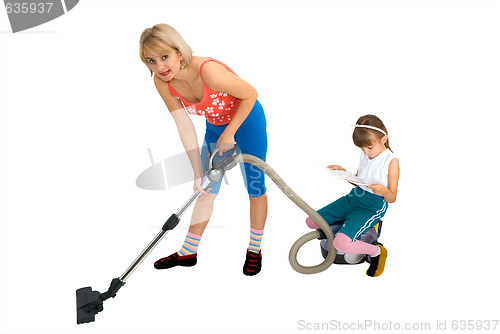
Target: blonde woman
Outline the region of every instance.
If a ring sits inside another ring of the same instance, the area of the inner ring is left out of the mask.
[[[201,182],[204,172],[204,165],[208,152],[218,146],[220,155],[232,148],[236,142],[242,153],[254,155],[265,161],[267,152],[266,118],[262,107],[257,98],[257,91],[248,83],[239,77],[225,64],[212,58],[195,56],[187,43],[174,28],[166,24],[158,24],[143,31],[140,40],[140,57],[154,78],[155,87],[164,101],[174,120],[181,140],[190,160],[194,173],[194,189],[204,194],[196,202],[192,215],[190,227],[184,243],[179,251],[155,262],[155,269],[167,269],[176,266],[194,266],[197,262],[197,249],[203,233],[211,217],[215,199],[220,189],[220,182],[213,185],[206,193],[201,187]],[[245,275],[251,276],[260,273],[262,259],[260,247],[267,215],[267,198],[264,174],[254,166],[242,164],[241,168],[250,201],[250,240],[243,269]],[[188,114],[204,116],[206,120],[206,129],[203,146],[200,153],[195,128]]]

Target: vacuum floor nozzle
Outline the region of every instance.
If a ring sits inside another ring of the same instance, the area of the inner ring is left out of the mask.
[[[114,278],[111,283],[109,288],[106,292],[102,293],[98,291],[93,291],[91,287],[86,287],[76,290],[77,318],[77,324],[87,323],[95,321],[95,315],[103,310],[103,302],[110,298],[114,298],[119,289],[126,283],[119,278]]]
[[[76,290],[77,314],[77,324],[87,323],[95,321],[95,315],[99,312],[103,310],[103,302],[98,291],[92,291],[92,287],[79,288],[81,289]]]

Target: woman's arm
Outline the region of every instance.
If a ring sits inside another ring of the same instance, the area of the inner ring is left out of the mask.
[[[227,70],[224,66],[216,62],[207,62],[202,69],[202,75],[205,82],[212,90],[224,92],[241,100],[235,114],[223,133],[220,137],[217,143],[220,149],[220,154],[229,149],[234,145],[234,135],[238,129],[248,116],[252,109],[257,99],[257,92],[255,88],[241,78]]]
[[[154,78],[154,82],[159,94],[161,96],[175,121],[181,141],[187,154],[193,168],[195,180],[202,178],[204,174],[199,149],[197,136],[195,128],[192,122],[180,101],[171,94],[168,89],[168,84],[155,76]]]

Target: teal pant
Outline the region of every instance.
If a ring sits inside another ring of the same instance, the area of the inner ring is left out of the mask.
[[[338,221],[344,220],[344,224],[338,233],[343,233],[350,237],[353,241],[358,240],[362,234],[366,233],[371,227],[375,226],[378,222],[385,214],[388,204],[382,197],[366,191],[356,186],[349,194],[340,198],[332,203],[317,211],[330,226]]]

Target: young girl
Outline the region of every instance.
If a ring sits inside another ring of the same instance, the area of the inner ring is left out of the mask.
[[[140,56],[154,77],[154,83],[159,94],[163,99],[175,122],[181,140],[190,160],[194,173],[194,189],[204,194],[197,201],[193,211],[190,228],[184,243],[179,251],[157,261],[154,266],[158,269],[165,269],[177,266],[194,266],[197,262],[197,248],[212,213],[214,200],[219,190],[221,182],[212,185],[208,193],[201,188],[201,180],[205,170],[204,165],[208,152],[218,146],[220,155],[234,147],[236,141],[242,153],[254,155],[265,161],[267,152],[267,144],[266,121],[263,109],[257,98],[257,92],[253,87],[235,74],[228,66],[217,60],[211,58],[194,56],[190,47],[175,29],[165,24],[159,24],[145,30],[140,37]],[[245,275],[256,275],[261,269],[261,257],[260,246],[267,215],[267,199],[264,174],[257,168],[242,164],[241,168],[250,201],[250,241],[243,269]],[[188,114],[205,116],[206,120],[206,132],[200,156],[196,131]]]
[[[361,254],[368,254],[370,258],[370,266],[366,272],[368,276],[376,277],[381,275],[384,269],[387,254],[387,250],[381,245],[373,245],[359,240],[362,234],[366,233],[370,228],[377,224],[378,220],[383,217],[387,210],[388,204],[396,201],[399,176],[400,172],[398,159],[394,155],[390,148],[387,129],[381,120],[373,115],[366,115],[359,118],[356,123],[353,135],[354,144],[362,149],[357,175],[370,186],[357,186],[349,194],[322,208],[317,212],[331,225],[337,221],[346,220],[332,243],[337,250],[344,253]],[[306,224],[311,228],[318,229],[318,225],[310,218],[306,218]],[[332,170],[346,170],[340,166],[329,164],[328,168]]]

